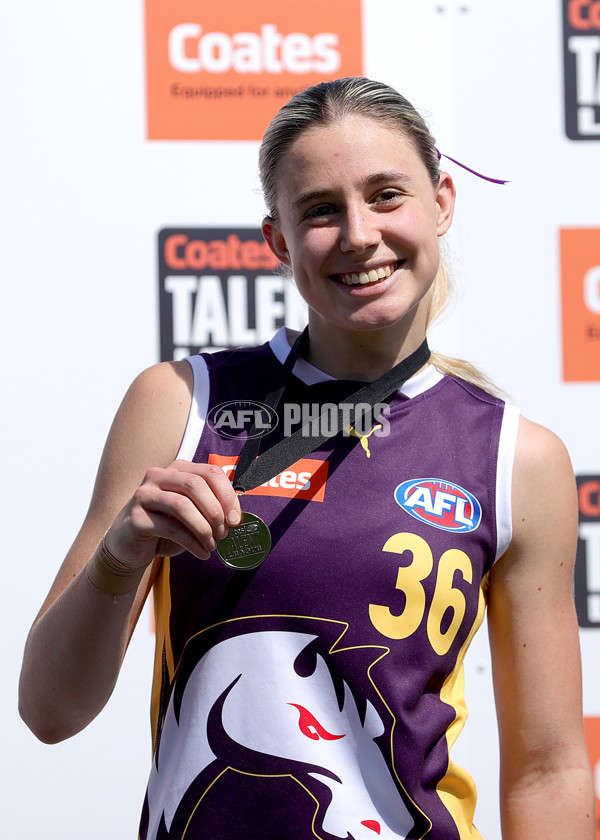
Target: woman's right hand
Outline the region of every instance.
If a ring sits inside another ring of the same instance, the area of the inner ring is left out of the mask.
[[[147,471],[139,487],[114,520],[105,537],[105,545],[109,552],[127,566],[137,569],[150,565],[155,556],[174,556],[187,549],[201,560],[208,559],[218,540],[228,535],[228,527],[240,523],[241,515],[238,497],[225,473],[219,466],[176,460],[166,468],[154,467]]]

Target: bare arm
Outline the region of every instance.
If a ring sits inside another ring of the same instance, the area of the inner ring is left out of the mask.
[[[235,519],[226,515],[240,510],[236,496],[222,470],[207,465],[173,461],[181,443],[191,401],[192,375],[188,363],[156,365],[137,378],[127,393],[113,423],[100,464],[89,511],[30,632],[26,646],[19,690],[20,714],[40,739],[53,743],[79,732],[103,708],[115,685],[126,648],[153,580],[155,556],[179,554],[186,547],[202,560],[207,558],[215,540]],[[105,532],[108,551],[129,568],[139,570],[130,591],[116,597],[91,585],[86,567],[95,561],[95,550]]]
[[[511,546],[492,571],[489,598],[489,625],[500,736],[501,772],[501,809],[504,840],[554,839],[591,840],[595,837],[594,800],[589,763],[583,734],[579,640],[572,591],[572,578],[577,532],[577,509],[575,485],[568,455],[560,440],[545,429],[523,419],[519,431],[514,474],[513,499],[514,534]]]

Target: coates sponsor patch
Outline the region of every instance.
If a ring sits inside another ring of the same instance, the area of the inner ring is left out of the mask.
[[[463,488],[453,483],[434,478],[408,480],[397,487],[394,494],[394,498],[401,508],[415,519],[443,530],[464,533],[473,531],[479,526],[481,519],[481,505],[473,495]]]
[[[274,496],[322,502],[324,498],[328,473],[329,462],[310,458],[304,458],[299,460],[268,481],[251,490],[247,491],[246,495]],[[210,453],[208,457],[208,463],[221,466],[229,479],[233,479],[239,456],[224,456]]]

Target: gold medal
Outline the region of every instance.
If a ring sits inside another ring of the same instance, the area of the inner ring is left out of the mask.
[[[271,535],[268,527],[264,521],[254,514],[245,511],[242,515],[242,521],[238,526],[230,527],[227,537],[217,541],[216,550],[221,561],[227,566],[235,570],[251,570],[257,568],[266,559],[271,547]]]

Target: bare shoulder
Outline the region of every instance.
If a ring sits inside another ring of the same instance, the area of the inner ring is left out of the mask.
[[[560,438],[549,429],[521,416],[518,433],[515,466],[527,474],[530,470],[545,469],[555,465],[560,468],[571,469],[570,460],[566,447]]]
[[[176,458],[185,430],[190,410],[193,388],[193,375],[190,365],[185,361],[160,363],[147,369],[137,376],[127,391],[111,427],[101,460],[91,508],[100,501],[98,494],[104,495],[107,490],[120,507],[139,484],[147,470],[152,467],[165,467]],[[115,506],[111,504],[112,511],[116,514]]]
[[[556,496],[560,498],[573,493],[575,484],[571,462],[566,446],[559,437],[548,429],[522,417],[519,424],[514,470],[514,490],[516,501],[523,502],[523,495],[527,494],[531,505],[538,499],[546,504],[549,496]]]
[[[193,389],[193,373],[189,364],[183,361],[160,363],[147,369],[137,376],[128,389],[113,421],[101,458],[90,510],[102,509],[106,518],[116,513],[139,484],[148,468],[157,466],[165,467],[175,459],[184,434],[190,409]]]
[[[174,458],[182,438],[189,413],[193,388],[193,374],[190,365],[185,361],[160,363],[147,369],[137,376],[126,393],[115,419],[111,433],[122,430],[123,426],[130,427],[136,438],[146,447],[149,443],[159,456],[165,450],[161,460],[165,458],[167,464]]]
[[[568,451],[561,439],[550,430],[522,417],[518,433],[513,474],[513,539],[507,555],[527,560],[528,565],[545,564],[558,556],[560,564],[572,568],[578,521],[576,484]]]
[[[122,409],[136,411],[140,409],[144,412],[155,410],[178,414],[182,408],[188,412],[193,388],[193,373],[190,365],[184,361],[179,362],[163,362],[152,366],[143,371],[134,379],[123,400]]]

